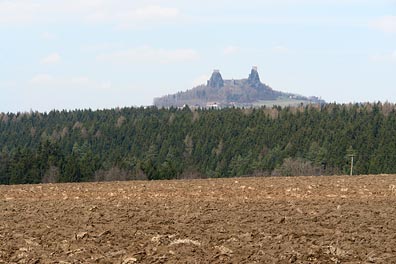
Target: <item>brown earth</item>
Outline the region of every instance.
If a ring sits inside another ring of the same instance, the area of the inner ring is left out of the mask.
[[[252,178],[174,181],[65,184],[0,186],[0,263],[396,263],[396,175],[330,177]]]

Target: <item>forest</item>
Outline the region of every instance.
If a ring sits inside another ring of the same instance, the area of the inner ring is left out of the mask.
[[[354,156],[354,174],[373,174],[396,173],[396,106],[392,103],[379,103],[310,105],[297,107],[199,109],[181,108],[133,107],[104,110],[87,110],[11,113],[0,113],[0,184],[19,184],[127,180],[146,180],[245,176],[337,175],[349,173],[350,157]]]

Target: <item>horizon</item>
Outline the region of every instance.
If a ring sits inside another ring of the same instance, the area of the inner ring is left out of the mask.
[[[20,111],[12,112],[14,111],[2,112],[0,110],[0,115],[17,115],[42,114],[48,114],[54,112],[67,112],[69,113],[77,111],[90,111],[94,112],[99,111],[112,111],[114,110],[119,111],[123,109],[138,109],[142,108],[146,109],[153,108],[168,110],[171,108],[169,107],[159,107],[153,104],[151,105],[143,105],[119,106],[107,108],[82,108],[64,109],[56,108],[48,110],[41,111],[32,109],[24,111]],[[389,104],[392,106],[396,106],[396,102],[382,101],[369,101],[365,102],[345,102],[341,103],[335,102],[324,102],[323,106],[329,105],[350,106],[358,105],[359,107],[363,107],[367,105],[374,105],[379,104],[383,106]],[[264,105],[258,107],[254,106],[248,107],[234,107],[234,108],[243,110],[244,109],[270,109],[274,107],[280,107],[280,109],[289,108],[301,108],[301,105],[293,105],[285,106],[274,104],[272,107]],[[196,107],[192,107],[189,105],[181,107],[172,107],[178,110],[183,110],[186,106],[192,109],[210,110],[219,111],[226,109],[231,107],[218,108]],[[318,104],[306,104],[302,107],[315,106],[321,106]]]
[[[396,30],[396,0],[362,1],[263,0],[235,1],[231,2],[223,0],[193,2],[153,0],[148,1],[100,0],[61,0],[54,2],[47,0],[0,0],[0,33],[5,41],[0,44],[0,113],[41,112],[90,109],[95,110],[131,107],[152,106],[154,98],[193,88],[209,79],[213,69],[219,69],[225,79],[239,79],[247,77],[252,65],[257,65],[261,80],[275,90],[307,96],[317,96],[329,103],[335,103],[396,102]]]

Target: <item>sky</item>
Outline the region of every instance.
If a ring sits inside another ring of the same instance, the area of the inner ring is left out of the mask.
[[[19,0],[0,0],[0,112],[49,111],[55,109],[97,109],[149,105],[153,104],[153,98],[186,90],[206,82],[214,69],[219,69],[224,79],[247,78],[253,65],[258,66],[261,80],[276,90],[310,96],[318,96],[329,102],[345,103],[383,101],[396,102],[396,0],[189,0]]]

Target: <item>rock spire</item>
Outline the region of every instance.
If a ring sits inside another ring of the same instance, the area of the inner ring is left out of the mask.
[[[260,86],[261,84],[261,83],[257,68],[256,66],[253,66],[250,74],[248,78],[248,82],[251,86],[256,87]]]
[[[214,88],[220,88],[224,86],[224,81],[221,75],[219,70],[214,70],[210,79],[211,80],[208,80],[207,86]]]

